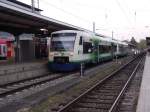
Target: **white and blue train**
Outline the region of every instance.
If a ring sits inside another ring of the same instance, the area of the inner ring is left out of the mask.
[[[51,34],[50,45],[48,60],[49,60],[49,68],[56,71],[70,71],[80,67],[80,64],[83,63],[87,64],[90,63],[99,63],[103,61],[110,60],[117,56],[117,57],[126,56],[127,54],[127,49],[128,45],[126,43],[115,40],[113,40],[110,38],[100,36],[90,32],[89,34],[89,32],[74,30],[61,30],[63,31],[58,31],[54,32]]]

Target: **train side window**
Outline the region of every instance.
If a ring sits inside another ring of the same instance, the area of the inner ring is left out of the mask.
[[[101,45],[99,45],[99,53],[110,53],[111,51],[111,46]]]
[[[80,35],[79,44],[80,45],[82,45],[83,41],[83,37],[81,36]]]
[[[117,50],[117,45],[114,45],[113,47],[113,51],[116,52]]]
[[[3,46],[3,52],[6,53],[7,51],[6,50],[6,46]]]
[[[93,52],[92,51],[92,43],[88,42],[83,42],[83,53],[86,54]]]

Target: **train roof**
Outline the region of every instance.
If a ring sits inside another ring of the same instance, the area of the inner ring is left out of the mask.
[[[1,39],[0,37],[0,44],[6,44],[7,40],[6,42],[6,39]]]
[[[95,38],[99,39],[103,41],[111,42],[116,44],[127,45],[127,43],[114,39],[113,39],[110,37],[104,35],[98,34],[96,32],[96,34],[92,32],[83,31],[79,30],[62,30],[58,31],[52,32],[52,34],[65,32],[70,33],[83,33],[88,34]]]
[[[14,41],[10,39],[6,39],[0,38],[0,44],[6,44],[8,42]]]
[[[68,33],[79,33],[80,31],[80,33],[84,31],[76,30],[61,30],[59,31],[52,32],[52,34],[57,33],[67,32]]]

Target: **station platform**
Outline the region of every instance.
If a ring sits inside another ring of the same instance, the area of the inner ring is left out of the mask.
[[[19,65],[17,66],[22,65],[33,63],[46,63],[48,61],[47,58],[43,58],[45,59],[36,59],[29,61],[22,62],[18,62],[6,60],[0,60],[0,67],[6,66],[10,66]]]
[[[26,79],[28,78],[35,77],[45,74],[49,72],[47,66],[47,60],[43,59],[45,60],[34,60],[29,62],[15,63],[9,63],[6,61],[1,61],[0,64],[0,85],[2,85],[13,82]]]
[[[143,75],[142,80],[141,86],[140,90],[138,103],[136,112],[150,112],[150,55],[147,55],[146,58],[145,62]]]

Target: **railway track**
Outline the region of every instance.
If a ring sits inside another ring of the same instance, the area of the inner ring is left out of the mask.
[[[0,85],[0,98],[7,97],[5,96],[10,95],[23,90],[28,89],[31,87],[37,86],[51,81],[64,77],[70,74],[65,73],[67,74],[60,74],[62,73],[56,74],[48,74],[48,73],[42,76],[39,76],[35,77],[22,80],[15,82],[10,83],[2,85]]]
[[[118,102],[118,106],[116,108],[116,112],[136,112],[137,105],[138,101],[138,98],[140,90],[141,83],[143,74],[145,59],[143,59],[138,69],[138,71],[132,80],[131,83],[126,90],[119,103]]]
[[[121,97],[125,91],[131,80],[135,74],[141,62],[143,55],[141,55],[136,58],[128,63],[124,66],[115,71],[111,74],[92,87],[72,101],[62,107],[57,111],[59,112],[115,112],[115,110]]]

